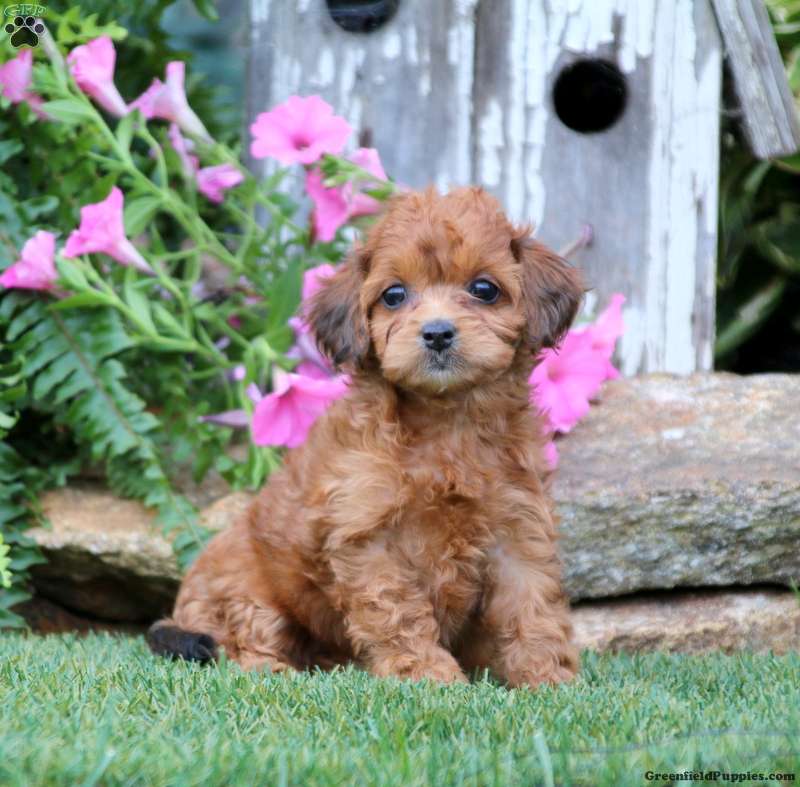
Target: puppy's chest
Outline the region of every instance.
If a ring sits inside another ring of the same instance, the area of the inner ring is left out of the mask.
[[[405,486],[402,496],[404,502],[395,534],[406,560],[414,566],[422,583],[426,585],[443,629],[460,626],[479,601],[485,581],[487,559],[494,542],[492,523],[494,499],[498,485],[495,461],[481,464],[473,452],[442,449],[434,446],[429,451],[417,450],[404,465]]]

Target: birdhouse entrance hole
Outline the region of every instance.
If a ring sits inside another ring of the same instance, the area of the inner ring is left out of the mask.
[[[582,59],[563,68],[557,77],[553,92],[553,99],[556,115],[567,127],[581,133],[596,133],[609,129],[620,119],[625,109],[628,93],[625,76],[616,65],[606,60],[598,59]]]
[[[326,0],[329,13],[334,22],[346,31],[356,33],[369,33],[379,28],[392,18],[396,12],[401,0]]]

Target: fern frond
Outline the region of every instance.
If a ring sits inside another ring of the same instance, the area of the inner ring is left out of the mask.
[[[100,309],[65,312],[51,310],[45,301],[11,293],[0,300],[0,319],[8,322],[7,338],[16,357],[23,357],[22,373],[28,383],[30,404],[37,409],[51,413],[56,423],[70,430],[76,442],[93,462],[104,462],[111,487],[121,494],[138,497],[147,505],[157,507],[164,531],[174,531],[176,551],[182,565],[186,565],[207,540],[207,532],[198,525],[196,511],[187,500],[175,492],[163,467],[154,437],[160,427],[158,419],[146,409],[144,401],[126,386],[126,369],[117,357],[134,345],[118,315],[112,310]]]

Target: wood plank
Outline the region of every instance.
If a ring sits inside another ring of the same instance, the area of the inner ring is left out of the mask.
[[[623,292],[628,299],[620,362],[626,375],[646,371],[692,372],[713,366],[721,50],[718,30],[708,2],[690,0],[495,0],[479,6],[473,129],[476,181],[490,188],[518,219],[533,220],[543,241],[558,249],[567,245],[587,222],[595,229],[595,243],[576,257],[592,288],[587,310],[603,307],[613,292]],[[629,95],[626,111],[617,124],[602,133],[582,134],[567,128],[553,112],[552,89],[562,68],[584,57],[602,58],[616,63],[626,77]]]
[[[794,154],[800,147],[800,126],[797,108],[789,86],[781,56],[773,34],[768,13],[763,0],[712,0],[718,22],[724,41],[727,59],[734,79],[734,87],[742,112],[742,126],[751,149],[756,156],[762,159]]]
[[[345,32],[332,21],[324,0],[250,0],[251,20],[248,108],[249,119],[295,93],[320,95],[353,125],[363,142],[378,149],[388,174],[405,184],[419,188],[434,183],[443,189],[454,183],[469,183],[471,175],[470,115],[474,52],[474,8],[478,0],[401,0],[396,16],[381,29],[367,34]],[[269,163],[256,163],[257,168],[269,168]]]

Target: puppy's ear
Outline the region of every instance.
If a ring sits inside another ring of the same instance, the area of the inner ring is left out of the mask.
[[[532,346],[539,348],[553,347],[558,344],[573,322],[582,300],[584,289],[580,273],[558,255],[531,237],[528,227],[517,231],[511,242],[512,251],[521,266],[521,278],[529,331],[529,340]]]
[[[364,251],[355,250],[341,265],[333,276],[326,280],[321,289],[312,298],[306,317],[320,349],[337,368],[346,363],[361,367],[366,359],[370,344],[367,317],[360,304],[361,289],[365,277],[367,261]]]

